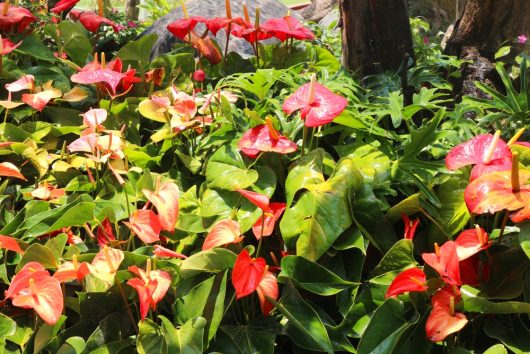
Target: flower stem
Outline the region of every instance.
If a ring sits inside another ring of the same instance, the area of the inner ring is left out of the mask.
[[[301,151],[301,157],[304,157],[305,150],[307,137],[308,131],[308,127],[304,125],[303,132],[302,148]]]
[[[122,298],[126,307],[127,311],[128,314],[132,324],[137,335],[139,334],[139,331],[135,320],[131,310],[124,292],[123,288],[118,280],[116,276],[115,277],[115,281],[117,285]]]

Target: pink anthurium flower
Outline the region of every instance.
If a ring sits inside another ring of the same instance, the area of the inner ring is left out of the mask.
[[[491,246],[488,235],[485,230],[476,225],[475,229],[464,230],[455,240],[458,259],[462,261]]]
[[[188,258],[186,255],[178,253],[174,251],[159,245],[155,245],[154,247],[153,254],[157,257],[175,258],[184,259]]]
[[[475,165],[472,170],[471,175],[471,181],[486,173],[497,171],[510,170],[511,164],[512,152],[508,146],[500,137],[500,131],[496,131],[495,135],[487,134],[479,135],[468,141],[455,147],[447,154],[446,161],[446,167],[450,170],[455,170],[468,165]]]
[[[117,96],[117,89],[123,79],[127,77],[127,74],[121,72],[121,65],[116,63],[119,59],[112,61],[107,65],[105,61],[105,57],[103,52],[100,64],[96,55],[94,61],[86,65],[77,73],[71,76],[71,81],[80,84],[96,84],[103,92],[107,93],[112,97]],[[115,71],[115,67],[120,69]]]
[[[29,262],[24,265],[12,279],[8,290],[6,290],[5,295],[6,298],[10,298],[12,297],[23,289],[29,287],[29,280],[34,278],[34,280],[49,276],[49,272],[45,270],[44,266],[37,262]]]
[[[269,204],[268,210],[262,214],[252,227],[253,233],[258,240],[262,237],[270,236],[273,233],[275,225],[277,221],[281,216],[286,208],[286,203],[278,203],[274,202]]]
[[[128,270],[138,276],[138,277],[127,280],[127,284],[135,289],[138,294],[140,305],[140,314],[142,321],[146,316],[150,308],[155,310],[157,305],[164,297],[171,283],[171,278],[168,272],[157,270],[151,270],[151,260],[147,259],[146,270],[141,269],[136,266],[130,266]]]
[[[53,277],[61,283],[76,280],[80,282],[89,274],[91,273],[90,269],[91,265],[87,262],[83,262],[79,263],[77,260],[77,255],[74,254],[72,257],[72,261],[67,261],[61,264],[54,274]]]
[[[420,222],[419,218],[412,220],[405,214],[402,214],[402,219],[404,223],[405,228],[404,233],[404,239],[413,240],[415,235],[416,230]]]
[[[468,322],[464,314],[455,312],[455,304],[459,302],[461,297],[460,292],[456,287],[450,286],[446,286],[433,295],[431,300],[433,308],[430,315],[427,320],[426,325],[426,333],[428,339],[434,342],[442,341],[450,334],[460,331]]]
[[[258,288],[266,270],[266,262],[264,258],[251,258],[247,250],[245,248],[237,257],[232,274],[232,283],[235,289],[237,299],[250,295]]]
[[[125,223],[143,242],[149,244],[160,240],[160,233],[162,228],[160,221],[159,216],[155,214],[152,210],[137,210],[130,216],[130,221]]]
[[[62,96],[61,90],[52,87],[52,81],[49,81],[36,90],[36,92],[31,94],[25,93],[22,96],[22,101],[37,110],[41,112],[44,108],[49,102],[51,100]]]
[[[117,271],[120,265],[124,258],[124,255],[122,251],[118,249],[111,248],[104,246],[96,255],[92,261],[90,269],[92,275],[108,283],[113,282]]]
[[[438,272],[441,277],[447,284],[459,286],[461,285],[458,254],[456,248],[458,247],[454,241],[447,241],[440,247],[435,243],[435,253],[423,253],[422,256],[423,260],[432,268]]]
[[[67,147],[70,152],[79,152],[94,153],[98,142],[98,135],[95,133],[91,133],[84,135],[72,142]]]
[[[26,180],[26,178],[21,174],[19,169],[14,165],[11,163],[7,162],[3,162],[1,163],[0,164],[0,177],[11,177]]]
[[[167,27],[168,31],[172,33],[176,37],[182,40],[187,40],[188,35],[195,27],[199,23],[206,23],[206,18],[199,16],[192,16],[194,17],[185,18],[177,20],[171,23]]]
[[[105,217],[101,224],[97,229],[96,237],[98,242],[99,247],[103,247],[111,243],[116,240],[116,238],[113,231],[113,227],[108,217]]]
[[[6,55],[10,53],[17,48],[22,44],[22,40],[16,44],[12,42],[7,38],[2,38],[1,34],[0,37],[0,56]]]
[[[100,131],[104,131],[105,129],[102,123],[106,121],[108,113],[105,109],[91,109],[85,113],[80,115],[83,117],[83,124],[90,130],[86,133],[95,133]]]
[[[262,25],[262,29],[270,33],[281,41],[283,42],[288,39],[292,38],[300,40],[313,40],[315,37],[313,33],[308,29],[301,24],[298,20],[293,17],[289,16],[285,16],[282,18],[273,18],[268,20]]]
[[[115,32],[118,32],[118,26],[112,21],[104,17],[100,16],[93,12],[88,11],[82,12],[72,10],[70,13],[70,17],[75,20],[79,21],[87,30],[93,33],[97,33],[101,25],[104,24],[111,26]]]
[[[34,90],[35,86],[34,76],[32,75],[25,75],[13,82],[5,85],[6,90],[10,92],[18,92],[26,89],[32,91]]]
[[[57,2],[54,7],[49,11],[56,14],[59,14],[63,12],[65,12],[73,8],[79,1],[80,0],[62,0],[58,2]]]
[[[277,300],[279,296],[279,291],[277,281],[277,279],[272,272],[268,271],[266,266],[265,272],[256,290],[260,302],[260,306],[263,314],[266,316],[271,312],[274,307],[272,303],[267,300],[267,297],[272,299]]]
[[[8,236],[0,235],[0,249],[4,249],[18,253],[22,254],[25,251],[23,251],[15,238]]]
[[[412,268],[404,271],[397,275],[392,282],[388,288],[386,293],[385,298],[394,297],[403,293],[408,292],[425,292],[428,288],[426,285],[426,276],[422,269],[416,268]]]
[[[10,32],[20,33],[24,32],[28,25],[36,21],[36,17],[32,15],[30,11],[22,7],[14,6],[10,6],[8,0],[5,0],[5,2],[0,4],[0,31],[4,33],[12,33]]]
[[[151,203],[153,203],[157,210],[159,215],[160,223],[162,229],[170,232],[174,232],[178,217],[179,211],[179,188],[174,182],[166,181],[160,184],[160,179],[157,177],[157,186],[154,192],[149,190],[143,189],[142,191]]]
[[[229,219],[225,219],[216,223],[210,231],[204,241],[202,248],[203,251],[217,247],[229,244],[237,243],[242,241],[244,237],[242,237],[239,222]]]
[[[246,155],[252,158],[256,158],[260,152],[274,152],[282,154],[287,154],[296,151],[298,147],[296,144],[284,136],[280,135],[278,131],[276,131],[269,118],[267,118],[267,124],[257,126],[245,132],[239,141],[238,148]]]
[[[347,105],[347,101],[344,97],[335,94],[325,87],[316,82],[316,75],[312,75],[311,82],[303,85],[293,94],[286,99],[283,104],[283,111],[288,114],[300,110],[301,117],[306,127],[318,127],[330,123],[335,118],[343,112]]]

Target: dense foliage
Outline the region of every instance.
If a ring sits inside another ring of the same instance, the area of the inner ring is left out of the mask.
[[[22,7],[0,3],[2,116],[0,127],[0,287],[1,291],[0,347],[4,353],[182,353],[221,352],[225,353],[350,352],[368,353],[479,352],[498,353],[530,351],[530,273],[529,144],[524,141],[530,101],[525,39],[499,50],[497,67],[499,88],[477,84],[491,99],[453,98],[462,61],[443,55],[437,42],[426,39],[427,23],[412,19],[416,61],[409,66],[406,93],[396,72],[361,78],[341,69],[337,52],[339,34],[330,29],[304,26],[291,16],[252,23],[249,18],[214,18],[187,17],[170,24],[167,29],[184,42],[160,57],[150,58],[154,35],[131,40],[137,31],[96,13],[70,10],[76,1],[61,0],[51,12],[37,15]],[[245,58],[193,30],[201,22],[212,32],[223,30],[250,42],[255,55]],[[276,44],[262,45],[266,38],[276,38]]]

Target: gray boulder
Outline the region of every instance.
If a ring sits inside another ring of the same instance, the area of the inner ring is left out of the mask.
[[[169,52],[175,43],[182,42],[167,31],[167,25],[175,21],[184,17],[180,5],[155,22],[140,35],[157,34],[158,38],[151,52],[152,57]],[[253,0],[246,1],[251,21],[254,22],[254,15],[257,7],[260,7],[260,21],[261,23],[270,18],[275,18],[282,17],[288,14],[289,9],[277,0]],[[189,16],[202,16],[207,18],[220,17],[226,17],[225,2],[221,0],[187,0],[186,6]],[[232,36],[230,40],[229,51],[234,51],[244,55],[252,54],[252,48],[245,40],[236,38]],[[239,0],[231,0],[232,17],[243,16],[243,4],[245,1]],[[222,30],[215,36],[211,35],[223,50],[226,39],[226,33]],[[203,24],[199,24],[196,28],[196,33],[201,34],[205,28]],[[292,13],[291,15],[301,19],[298,14]]]

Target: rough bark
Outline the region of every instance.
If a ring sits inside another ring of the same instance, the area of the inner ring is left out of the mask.
[[[479,97],[484,94],[476,88],[475,80],[487,84],[495,78],[494,66],[491,62],[500,46],[513,42],[518,35],[530,32],[530,1],[526,0],[468,0],[461,15],[445,48],[446,53],[471,61],[463,66],[462,73],[461,91],[456,93],[475,97]]]
[[[347,68],[356,72],[360,75],[372,74],[388,70],[397,71],[401,68],[406,70],[406,61],[413,56],[413,46],[410,26],[405,0],[340,0],[340,7],[343,29],[342,33],[343,65]]]
[[[138,20],[139,16],[139,10],[138,5],[140,4],[140,0],[126,0],[125,9],[125,11],[127,19],[132,20]]]

